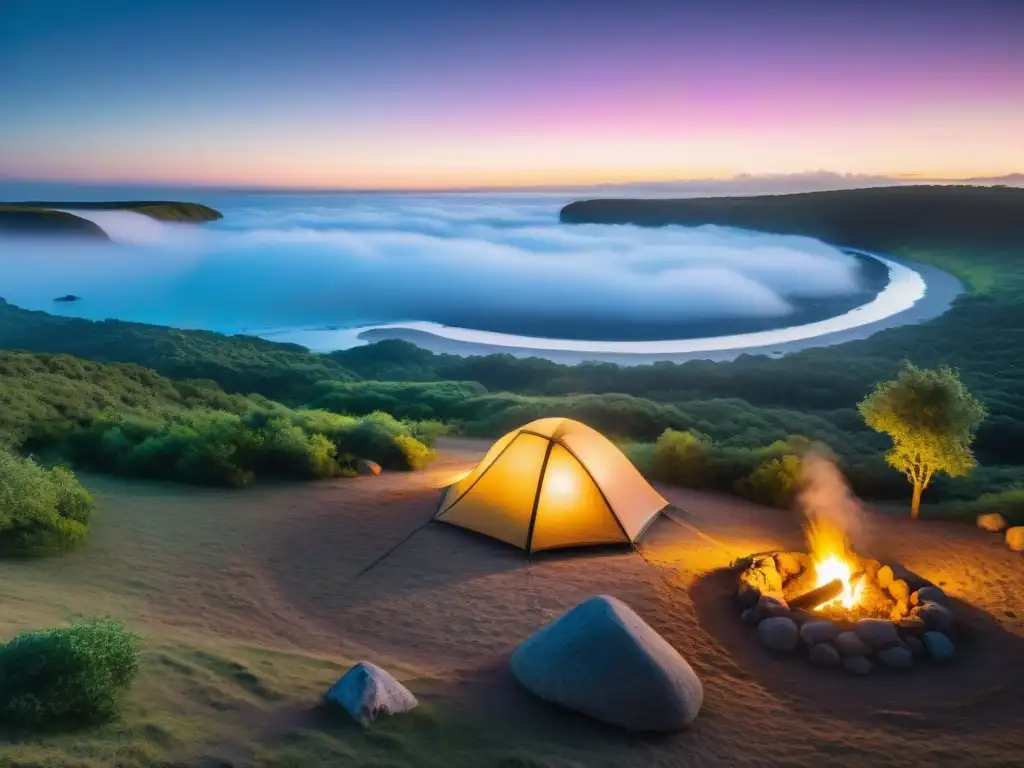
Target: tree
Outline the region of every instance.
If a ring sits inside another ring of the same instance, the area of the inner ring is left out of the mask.
[[[890,466],[904,473],[913,486],[911,517],[918,518],[921,498],[935,472],[943,472],[952,477],[967,475],[976,464],[971,448],[975,430],[987,414],[986,407],[965,388],[956,370],[946,367],[935,370],[922,369],[907,362],[895,380],[879,383],[871,394],[858,404],[858,408],[868,426],[889,436],[894,444],[885,457]]]

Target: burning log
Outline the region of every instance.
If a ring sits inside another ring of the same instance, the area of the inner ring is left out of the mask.
[[[825,584],[790,600],[788,602],[791,609],[799,609],[812,610],[822,604],[830,601],[841,595],[843,590],[843,582],[839,579],[835,579]]]
[[[812,610],[839,597],[844,592],[844,582],[838,578],[787,601],[790,609],[797,609]],[[862,570],[851,577],[850,582],[854,583],[864,575]]]

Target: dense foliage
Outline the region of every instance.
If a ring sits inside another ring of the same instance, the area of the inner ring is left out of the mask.
[[[0,721],[7,725],[26,728],[44,728],[91,723],[110,719],[118,714],[122,701],[138,670],[140,649],[140,638],[113,620],[74,623],[71,627],[26,632],[0,647]]]
[[[328,477],[351,473],[357,458],[371,459],[390,469],[416,469],[428,462],[434,454],[421,440],[430,441],[443,429],[436,424],[401,423],[387,414],[375,413],[354,417],[307,409],[294,410],[259,396],[228,395],[209,381],[171,381],[135,365],[107,365],[60,356],[0,352],[0,443],[14,449],[55,454],[82,466],[132,476],[158,478],[208,485],[243,486],[257,477],[296,479]]]
[[[43,555],[67,549],[82,541],[87,536],[93,503],[89,494],[70,471],[60,466],[49,469],[40,466],[32,460],[18,456],[0,448],[0,555]]]

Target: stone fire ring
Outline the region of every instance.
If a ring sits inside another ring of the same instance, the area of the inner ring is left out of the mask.
[[[775,552],[750,556],[732,564],[739,573],[735,596],[744,623],[755,628],[759,641],[772,651],[803,654],[812,665],[825,668],[841,668],[854,675],[866,675],[879,667],[896,670],[908,670],[921,663],[950,661],[956,653],[957,625],[946,595],[940,588],[897,567],[883,566],[878,561],[861,558],[854,569],[863,571],[864,586],[859,604],[850,611],[832,603],[818,610],[792,609],[787,602],[807,593],[816,586],[816,576],[808,555],[798,552]]]

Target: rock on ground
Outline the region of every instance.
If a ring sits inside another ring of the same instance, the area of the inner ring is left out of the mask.
[[[843,667],[850,673],[858,675],[866,675],[874,668],[871,663],[865,656],[854,656],[843,659]]]
[[[601,595],[588,599],[538,631],[520,645],[512,655],[511,670],[520,684],[539,697],[605,722],[635,731],[678,730],[690,724],[697,716],[705,697],[701,681],[683,657],[624,603],[613,597]]]
[[[806,622],[800,629],[800,637],[807,646],[812,646],[834,640],[838,633],[836,627],[832,622],[824,620]]]
[[[385,670],[369,662],[360,662],[352,668],[329,689],[325,696],[327,701],[341,706],[358,722],[365,727],[369,725],[381,714],[391,715],[408,711],[416,707],[418,703],[414,695]]]
[[[877,571],[876,579],[880,587],[887,588],[894,579],[893,569],[887,565],[882,567]]]
[[[811,649],[809,655],[809,659],[810,663],[816,666],[827,667],[838,667],[841,663],[841,658],[836,648],[826,642],[814,645]]]
[[[879,652],[878,657],[880,662],[885,666],[896,669],[905,669],[913,666],[913,654],[909,648],[898,646],[892,646]]]
[[[854,631],[859,638],[872,648],[876,650],[899,644],[899,637],[894,623],[886,619],[879,619],[865,618],[857,621],[854,626]]]
[[[948,606],[949,598],[941,588],[933,586],[925,587],[918,590],[911,595],[911,601],[913,605],[919,605],[928,602],[933,602],[938,603],[944,606]]]
[[[865,655],[870,652],[870,649],[858,635],[851,631],[846,631],[838,634],[834,642],[835,645],[840,654],[845,657],[852,657]]]
[[[1009,548],[1015,551],[1024,551],[1024,526],[1019,526],[1006,529],[1006,543]]]
[[[911,652],[914,657],[921,657],[924,652],[924,647],[920,639],[912,635],[902,638],[906,646]]]
[[[1004,517],[998,513],[981,514],[977,519],[977,526],[983,530],[990,532],[1001,532],[1007,527],[1007,523]]]
[[[758,621],[771,617],[778,616],[783,616],[788,617],[790,612],[787,603],[783,598],[770,595],[762,595],[759,599],[754,609]]]
[[[359,475],[366,476],[378,476],[381,472],[381,466],[375,462],[365,459],[359,459],[356,463],[356,469]]]
[[[796,623],[787,617],[771,617],[762,621],[758,626],[757,631],[758,637],[765,646],[774,650],[783,651],[793,651],[797,645],[799,633]]]
[[[895,579],[888,585],[888,590],[893,599],[898,602],[909,602],[910,594],[909,584],[904,579]]]
[[[952,659],[955,654],[955,645],[945,634],[935,631],[927,631],[923,637],[923,644],[928,653],[931,658],[937,661],[946,661]]]
[[[939,603],[930,601],[922,603],[913,609],[912,614],[918,616],[923,622],[926,630],[945,630],[950,628],[953,623],[953,615],[947,608]]]

